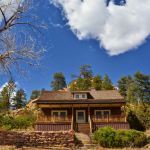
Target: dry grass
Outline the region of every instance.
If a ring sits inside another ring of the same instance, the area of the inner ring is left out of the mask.
[[[33,127],[29,127],[26,129],[12,129],[12,131],[24,131],[29,132],[34,131],[34,128]]]

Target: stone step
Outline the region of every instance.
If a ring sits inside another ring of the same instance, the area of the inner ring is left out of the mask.
[[[93,133],[84,133],[86,134],[82,133],[78,133],[75,135],[78,140],[81,141],[89,141],[93,140],[93,136],[94,137]]]
[[[95,144],[77,144],[78,147],[81,147],[89,149],[90,148],[97,147],[99,145]]]

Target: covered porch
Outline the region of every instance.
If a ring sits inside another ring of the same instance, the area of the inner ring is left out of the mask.
[[[41,114],[37,114],[37,122],[35,125],[35,130],[51,130],[52,128],[48,128],[48,126],[53,126],[53,130],[55,129],[56,131],[63,130],[67,128],[68,128],[69,131],[70,129],[75,130],[77,125],[84,124],[88,125],[91,133],[96,130],[99,126],[105,126],[109,125],[118,126],[118,128],[122,128],[121,126],[125,127],[123,125],[128,124],[126,120],[126,115],[125,103],[117,103],[111,104],[113,103],[109,104],[60,104],[38,104],[38,106],[41,110]],[[129,124],[128,127],[126,128],[129,128]],[[41,128],[38,127],[41,126]]]

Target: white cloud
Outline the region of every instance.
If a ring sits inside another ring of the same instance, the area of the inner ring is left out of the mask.
[[[60,24],[59,23],[55,24],[52,22],[51,18],[49,18],[50,24],[51,25],[54,27],[58,27],[62,28],[64,27]]]
[[[22,4],[24,0],[0,0],[0,7],[1,7],[3,12],[4,12],[6,18],[10,17],[11,15],[12,17],[13,12],[17,10],[18,8],[18,4],[22,5],[20,4]],[[4,18],[3,17],[1,12],[0,15],[0,25],[1,23],[2,22]]]
[[[83,0],[85,1],[77,0],[49,0],[51,4],[53,4],[57,7],[62,8],[63,16],[68,20],[67,25],[69,25],[73,33],[77,36],[79,40],[88,39],[90,38],[98,40],[100,44],[100,47],[104,47],[109,55],[114,56],[112,55],[117,55],[136,48],[145,42],[146,38],[150,35],[150,0],[126,0],[126,4],[124,1],[121,1],[120,5],[115,5],[113,0],[110,1],[108,7],[105,0]]]
[[[9,83],[7,82],[0,87],[0,93],[4,87]]]

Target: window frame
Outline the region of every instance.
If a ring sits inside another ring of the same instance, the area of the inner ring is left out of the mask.
[[[75,95],[75,99],[78,99],[80,98],[80,96],[81,95],[77,94]],[[78,98],[76,96],[79,96]]]
[[[82,100],[83,99],[87,99],[86,98],[86,95],[84,94],[81,94]],[[85,97],[85,98],[82,97],[84,95]]]
[[[66,112],[66,116],[67,114],[67,110],[51,110],[51,115],[53,115],[53,112],[58,112],[58,116],[60,116],[60,112]]]
[[[109,115],[111,115],[111,110],[94,110],[94,115],[96,115],[96,111],[101,111],[101,114],[104,115],[104,111],[109,111]]]
[[[87,94],[86,93],[80,94],[82,93],[78,94],[74,94],[74,99],[87,99]],[[76,95],[79,95],[79,98],[76,98]],[[85,98],[82,98],[82,95],[85,95]]]

